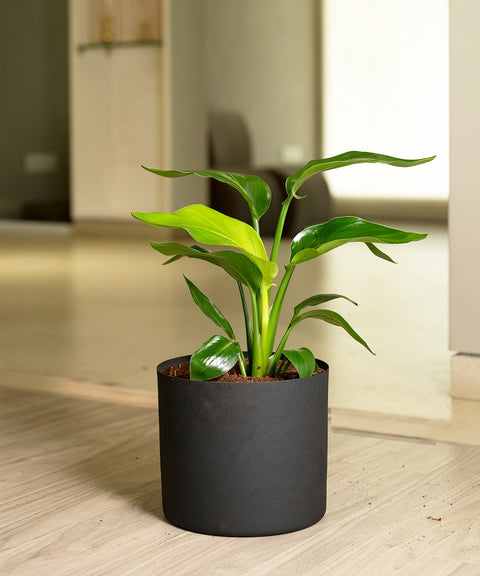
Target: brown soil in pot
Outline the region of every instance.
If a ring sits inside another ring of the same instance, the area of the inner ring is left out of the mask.
[[[262,377],[246,377],[241,374],[237,363],[229,372],[211,380],[213,382],[232,382],[236,383],[247,382],[266,382],[295,379],[299,378],[298,372],[296,370],[291,364],[284,374],[279,376],[271,376],[267,375]],[[164,370],[163,374],[174,377],[190,379],[190,370],[189,363],[184,363],[172,366]],[[313,373],[316,374],[324,371],[321,369]]]

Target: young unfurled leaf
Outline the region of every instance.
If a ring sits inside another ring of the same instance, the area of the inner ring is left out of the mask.
[[[298,264],[314,258],[349,242],[363,242],[367,244],[379,243],[386,244],[401,244],[420,240],[426,237],[426,234],[407,232],[367,221],[357,217],[337,217],[327,222],[307,227],[293,238],[291,245],[291,264]],[[379,250],[374,251],[375,255],[379,256]],[[390,258],[382,253],[384,258]]]
[[[341,327],[355,340],[362,345],[373,354],[375,354],[368,345],[357,333],[340,314],[330,310],[319,310],[315,310],[303,313],[293,318],[289,330],[302,321],[309,318],[321,319],[328,323]]]
[[[378,247],[373,244],[369,242],[366,243],[366,244],[370,251],[376,256],[380,258],[395,264],[396,262],[389,256],[384,252],[379,249]]]
[[[204,314],[214,322],[218,327],[222,328],[231,340],[235,340],[235,336],[232,328],[230,324],[223,314],[209,298],[192,282],[188,278],[184,276],[185,280],[186,281],[191,295],[194,301]]]
[[[296,369],[298,373],[300,378],[308,377],[312,375],[315,369],[316,363],[314,355],[309,349],[303,347],[298,350],[284,350],[283,354]]]
[[[344,299],[357,306],[359,305],[356,302],[345,296],[338,294],[325,293],[327,294],[319,294],[308,298],[299,303],[294,309],[294,317],[298,316],[301,310],[307,307],[311,307],[319,305],[335,299]]]
[[[189,247],[179,243],[167,243],[151,242],[152,247],[159,252],[167,256],[175,256],[164,263],[168,264],[183,257],[189,257],[206,261],[223,268],[226,272],[236,280],[244,284],[254,291],[258,289],[262,282],[262,273],[253,261],[242,253],[226,250],[216,251],[212,252],[196,246]]]
[[[407,167],[419,165],[433,160],[435,156],[426,158],[409,160],[392,157],[390,156],[367,152],[351,151],[332,157],[324,159],[316,159],[309,162],[301,169],[287,179],[286,184],[287,194],[296,196],[296,193],[303,183],[317,173],[333,169],[360,163],[381,163],[399,167]]]
[[[200,381],[213,379],[229,371],[236,363],[241,352],[239,344],[224,337],[225,336],[215,335],[207,341],[191,356],[190,365],[190,371],[191,379]]]
[[[267,183],[257,176],[253,175],[247,175],[230,172],[214,170],[210,169],[201,171],[170,170],[153,169],[141,166],[151,172],[165,177],[176,178],[195,174],[202,177],[214,179],[227,184],[231,186],[242,194],[249,206],[253,218],[259,219],[268,209],[271,199],[271,191]]]

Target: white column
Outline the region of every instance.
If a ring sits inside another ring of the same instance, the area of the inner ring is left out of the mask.
[[[477,31],[480,18],[480,3],[473,0],[450,0],[450,194],[449,217],[450,255],[450,348],[458,353],[452,359],[452,395],[480,399],[480,172],[478,160],[480,156],[480,71],[477,58],[480,53],[480,36]]]

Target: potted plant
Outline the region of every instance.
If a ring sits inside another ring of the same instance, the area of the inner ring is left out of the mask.
[[[277,330],[285,295],[296,267],[349,242],[363,242],[376,257],[393,262],[377,245],[406,243],[423,239],[427,235],[399,230],[354,217],[340,217],[305,228],[291,240],[289,261],[280,270],[277,260],[285,220],[290,204],[301,199],[299,192],[303,183],[317,173],[358,163],[380,163],[401,167],[410,167],[431,161],[434,157],[410,160],[366,152],[348,152],[331,158],[312,160],[285,181],[286,190],[271,251],[269,256],[260,235],[260,219],[269,207],[271,194],[268,185],[256,176],[211,170],[197,171],[146,169],[162,177],[173,178],[195,175],[228,183],[244,197],[250,209],[252,225],[225,215],[205,205],[190,205],[173,212],[131,212],[135,218],[152,226],[186,230],[198,244],[189,246],[175,242],[151,242],[153,248],[168,258],[166,265],[185,257],[202,260],[223,268],[237,284],[245,322],[246,348],[244,353],[230,323],[210,299],[189,278],[185,279],[194,302],[223,332],[212,336],[190,355],[165,361],[157,367],[158,383],[163,504],[166,517],[174,524],[192,531],[221,535],[238,536],[277,534],[301,529],[316,523],[326,512],[326,491],[328,406],[328,365],[305,346],[296,351],[286,348],[289,335],[299,323],[307,319],[318,319],[341,328],[372,353],[369,346],[341,315],[322,306],[332,300],[343,299],[356,304],[346,296],[334,293],[312,295],[295,306],[286,331],[277,338]]]

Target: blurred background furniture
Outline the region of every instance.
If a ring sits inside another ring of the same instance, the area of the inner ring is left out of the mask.
[[[299,170],[302,166],[282,166],[254,167],[251,162],[252,154],[251,140],[247,125],[241,115],[233,111],[212,111],[209,117],[209,162],[212,169],[256,175],[264,180],[269,186],[272,192],[272,199],[270,208],[260,221],[262,235],[274,236],[277,219],[285,193],[285,179]],[[284,231],[285,236],[292,236],[307,226],[330,219],[330,196],[328,187],[323,174],[317,174],[302,186],[301,195],[307,197],[291,204]],[[226,184],[210,179],[210,207],[251,224],[251,219],[247,203],[238,192]]]

